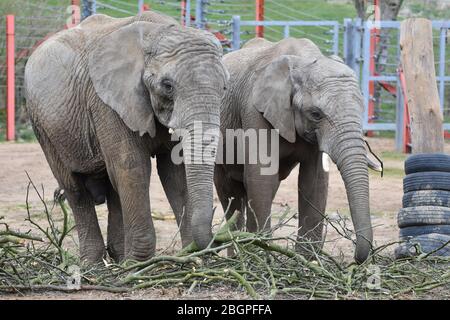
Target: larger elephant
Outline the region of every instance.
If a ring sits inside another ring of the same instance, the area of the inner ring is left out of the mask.
[[[171,18],[151,12],[134,17],[117,19],[102,15],[92,16],[73,29],[59,33],[40,46],[31,56],[26,66],[25,79],[28,110],[34,130],[53,173],[65,193],[73,212],[80,242],[81,258],[90,263],[100,261],[106,252],[94,205],[106,201],[109,213],[108,220],[107,250],[115,260],[129,259],[144,260],[155,253],[155,233],[150,211],[149,184],[151,168],[151,156],[156,156],[163,186],[169,188],[171,169],[175,164],[171,161],[170,152],[173,145],[169,130],[184,129],[191,134],[196,121],[203,123],[204,144],[211,148],[210,139],[217,139],[219,132],[219,109],[227,74],[221,61],[222,49],[216,38],[208,32],[180,26]],[[213,211],[213,162],[196,162],[184,166],[188,210],[177,218],[183,226],[181,233],[183,244],[193,241],[205,248],[212,238],[211,225]],[[183,140],[182,145],[184,153],[194,156],[202,150]]]
[[[362,121],[363,101],[354,72],[337,58],[324,56],[316,45],[309,40],[288,38],[276,43],[260,39],[251,40],[240,50],[225,55],[223,61],[230,74],[228,89],[223,99],[221,114],[221,129],[224,139],[224,148],[228,146],[226,129],[267,130],[267,145],[262,146],[264,142],[258,141],[259,151],[271,149],[271,129],[277,129],[279,133],[279,154],[271,154],[280,164],[275,173],[265,174],[264,169],[270,167],[259,159],[250,164],[251,152],[247,143],[244,164],[228,163],[216,165],[215,184],[224,209],[230,205],[228,216],[236,211],[247,212],[247,230],[270,230],[270,217],[272,201],[281,181],[287,177],[294,167],[300,164],[298,183],[299,237],[305,238],[319,246],[323,243],[322,238],[323,222],[328,190],[328,173],[322,167],[322,156],[327,153],[337,165],[345,185],[356,236],[356,261],[361,262],[367,258],[371,249],[372,237],[369,203],[368,159],[363,138]],[[234,144],[252,135],[251,133],[235,138]],[[245,222],[240,218],[240,226]],[[231,150],[223,150],[225,154]]]

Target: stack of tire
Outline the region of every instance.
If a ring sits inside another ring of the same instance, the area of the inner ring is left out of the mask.
[[[418,154],[410,156],[405,162],[405,171],[406,175],[403,181],[403,208],[399,211],[397,219],[400,230],[400,240],[405,242],[402,242],[395,252],[396,258],[401,258],[423,253],[441,256],[450,256],[450,155],[438,153],[430,154]]]

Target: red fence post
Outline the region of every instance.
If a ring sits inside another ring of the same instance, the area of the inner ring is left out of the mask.
[[[11,141],[15,140],[15,29],[15,19],[14,15],[6,15],[6,54],[7,76],[6,101],[7,99],[6,108],[6,123],[7,121],[6,130],[6,140]]]
[[[406,81],[401,66],[398,70],[398,75],[400,80],[401,92],[402,96],[403,94],[403,153],[411,153],[411,132],[410,119],[407,100],[406,91]]]
[[[72,26],[70,27],[73,27],[77,25],[81,22],[81,7],[80,0],[71,0],[72,10]]]
[[[264,0],[256,0],[256,21],[264,21]],[[262,26],[256,26],[256,37],[264,37],[264,27]]]
[[[182,0],[181,3],[181,23],[184,27],[186,24],[186,0]]]

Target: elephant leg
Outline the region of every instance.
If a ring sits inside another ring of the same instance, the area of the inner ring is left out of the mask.
[[[78,234],[81,260],[91,264],[101,262],[105,254],[105,248],[103,239],[99,225],[95,209],[95,204],[93,199],[89,192],[82,187],[78,190],[74,191],[69,188],[65,187],[65,195],[72,210]]]
[[[328,181],[329,177],[328,173],[323,170],[321,159],[321,152],[317,151],[306,161],[302,161],[300,165],[298,180],[298,195],[299,227],[298,236],[300,241],[310,241],[314,248],[319,249],[323,246],[323,218],[325,214],[328,189]],[[303,246],[298,244],[296,248],[302,251],[309,249]]]
[[[124,259],[131,259],[140,261],[145,260],[154,255],[156,247],[156,240],[155,231],[151,215],[149,188],[150,184],[151,166],[150,148],[151,144],[150,138],[146,136],[141,137],[139,133],[131,131],[123,122],[118,115],[106,106],[103,108],[99,107],[93,116],[99,147],[105,163],[108,176],[112,186],[119,196],[122,212],[124,239]]]
[[[124,240],[124,259],[145,260],[154,255],[156,247],[156,239],[155,232],[151,215],[149,191],[151,167],[150,155],[145,150],[145,146],[140,144],[138,139],[130,139],[121,140],[117,137],[117,144],[105,144],[102,146],[108,174],[113,188],[117,193],[120,201],[109,199],[110,207],[111,204],[120,202],[120,206],[122,213]],[[120,239],[120,221],[118,206],[115,206],[116,210],[111,211],[110,221],[114,224],[110,227],[115,230]],[[119,245],[120,241],[119,239],[115,244]],[[126,132],[122,134],[126,137]]]
[[[239,215],[237,219],[236,224],[230,227],[230,230],[243,230],[245,223],[246,197],[246,192],[243,183],[226,177],[226,172],[222,166],[216,166],[214,179],[217,193],[224,211],[226,220],[229,220],[237,211]],[[231,247],[227,249],[227,255],[231,257],[236,254],[234,248]]]
[[[43,150],[49,165],[59,185],[59,192],[64,189],[64,196],[67,200],[72,210],[79,239],[80,257],[81,261],[91,264],[101,262],[105,252],[105,248],[95,209],[95,205],[94,200],[82,181],[81,177],[73,173],[65,166],[63,161],[61,161],[57,151],[53,146],[46,133],[33,125],[34,130]]]
[[[124,233],[125,243],[125,259],[145,260],[154,255],[156,247],[156,240],[155,231],[151,215],[149,192],[151,165],[150,156],[147,157],[138,150],[128,153],[122,154],[122,159],[128,159],[128,160],[116,162],[112,169],[107,171],[112,171],[114,179],[112,182],[119,195],[123,216]],[[128,167],[124,164],[128,162]]]
[[[179,165],[175,165],[172,161],[169,153],[165,154],[157,154],[157,166],[158,174],[167,197],[176,218],[181,237],[182,245],[184,247],[190,244],[193,240],[191,224],[191,214],[186,209],[186,205],[188,200],[187,193],[185,168],[183,164]]]
[[[239,215],[234,229],[240,230],[244,227],[245,221],[245,214],[246,192],[243,183],[232,179],[227,177],[223,166],[216,166],[214,179],[217,193],[224,211],[226,220],[230,219],[236,211],[239,211]]]
[[[280,183],[278,176],[278,174],[272,175],[261,175],[261,166],[257,165],[247,165],[245,169],[245,185],[247,193],[247,197],[248,201],[247,206],[247,230],[251,232],[264,231],[270,231],[271,227],[271,210],[272,202]]]
[[[125,246],[124,242],[125,240],[123,218],[122,214],[122,210],[120,200],[118,193],[114,189],[111,184],[109,184],[107,194],[108,219],[107,240],[107,250],[111,258],[116,262],[120,262],[123,260],[125,253]]]

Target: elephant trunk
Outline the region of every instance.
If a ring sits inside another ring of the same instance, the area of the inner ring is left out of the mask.
[[[215,159],[218,146],[219,136],[219,116],[212,115],[209,110],[210,118],[206,121],[191,122],[187,127],[186,137],[183,137],[183,154],[185,165],[187,189],[188,195],[187,212],[191,219],[192,234],[194,241],[199,248],[203,249],[207,247],[213,238],[212,232],[213,208],[213,184]]]
[[[362,131],[359,129],[354,131],[347,131],[341,134],[335,135],[336,139],[331,155],[332,160],[335,162],[340,172],[345,185],[352,219],[356,235],[356,245],[355,258],[356,262],[361,263],[365,261],[369,255],[371,250],[373,237],[370,217],[369,200],[369,183],[367,163],[366,152],[362,135]]]

